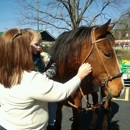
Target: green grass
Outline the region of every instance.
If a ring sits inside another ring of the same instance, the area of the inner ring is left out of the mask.
[[[115,49],[115,51],[117,58],[119,62],[123,59],[128,60],[130,60],[130,49]]]

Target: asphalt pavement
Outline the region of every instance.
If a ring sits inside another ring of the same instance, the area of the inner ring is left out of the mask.
[[[126,86],[125,88],[125,92],[124,93],[121,97],[117,99],[113,99],[112,102],[112,111],[110,117],[108,119],[108,126],[109,124],[108,130],[130,130],[130,86]],[[71,118],[73,117],[72,113],[72,109],[69,107],[64,106],[62,111],[63,111],[62,128],[62,130],[72,130],[71,126],[72,124]],[[81,130],[89,130],[89,125],[91,121],[92,113],[92,111],[82,111],[81,124]],[[99,110],[98,113],[98,117],[97,128],[94,130],[101,130],[102,126],[103,115],[101,110]],[[83,108],[86,104],[83,99],[82,104],[83,104]]]

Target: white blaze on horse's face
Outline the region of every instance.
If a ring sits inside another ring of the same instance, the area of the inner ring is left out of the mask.
[[[101,86],[105,86],[103,90],[104,90],[104,94],[107,95],[109,94],[110,95],[113,97],[119,97],[124,91],[124,85],[122,76],[120,72],[119,65],[116,55],[112,47],[113,44],[114,46],[114,37],[110,32],[113,27],[114,26],[109,26],[110,22],[110,19],[107,23],[98,28],[94,29],[91,31],[92,43],[94,47],[95,56],[97,56],[97,62],[98,66],[93,65],[94,67],[93,71],[93,75],[97,80],[98,78],[99,84],[101,81]],[[92,55],[91,57],[93,57]]]
[[[110,91],[113,97],[120,97],[124,92],[124,86],[123,77],[122,76],[117,78],[116,78],[111,81],[108,82],[108,88]],[[117,65],[117,66],[114,67],[115,71],[116,72],[118,73],[116,74],[121,73],[119,66],[119,63],[115,53],[115,50],[114,53],[115,57]]]
[[[123,87],[123,89],[121,91],[120,96],[124,93],[125,87]],[[125,86],[124,83],[123,77],[121,77],[121,81],[123,85],[124,86]],[[116,58],[118,65],[119,66],[119,63],[117,57]],[[115,53],[115,55],[116,55],[116,54]],[[120,68],[121,67],[119,67],[119,68]],[[120,71],[121,73],[121,70]]]
[[[120,81],[118,82],[118,79],[115,79],[113,81],[110,81],[108,82],[108,89],[109,89],[109,91],[110,91],[113,97],[120,97],[124,93],[124,83],[123,83],[123,80],[122,77],[120,78],[121,82]],[[119,86],[117,87],[117,86]],[[118,87],[120,87],[118,88]]]
[[[123,77],[121,76],[119,77],[117,77],[109,81],[108,82],[108,89],[114,98],[115,97],[119,97],[123,94],[124,90],[124,86]],[[112,70],[113,71],[109,72],[110,71],[108,68],[109,75],[112,76],[116,76],[116,75],[121,73],[119,66],[119,63],[116,56],[115,51],[112,52],[114,52],[113,57],[115,60],[112,61],[116,63],[113,64],[113,63],[110,64],[115,66],[111,68]]]

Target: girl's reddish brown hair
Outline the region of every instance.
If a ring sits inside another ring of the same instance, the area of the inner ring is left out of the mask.
[[[30,44],[33,38],[34,37],[32,33],[28,32],[26,29],[20,30],[16,28],[14,28],[9,30],[8,30],[2,34],[2,35],[0,38],[0,82],[4,87],[9,88],[14,85],[19,84],[21,83],[22,77],[23,72],[25,71],[29,72],[33,70],[34,66],[32,55],[31,48]]]

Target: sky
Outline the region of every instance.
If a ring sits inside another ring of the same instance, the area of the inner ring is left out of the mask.
[[[21,28],[27,28],[31,26],[29,25],[24,26],[17,24],[18,15],[15,14],[16,10],[18,7],[19,6],[15,4],[15,0],[1,0],[0,5],[0,32],[3,32],[8,29],[16,27]],[[36,30],[37,26],[37,24],[35,28],[35,26],[31,27],[32,28]],[[127,7],[130,6],[130,4],[126,4]],[[113,17],[115,15],[114,13]]]
[[[31,28],[35,30],[37,30],[37,24],[36,26],[32,25],[34,26],[27,25],[23,25],[25,26],[22,25],[19,25],[17,22],[19,16],[17,14],[16,16],[16,11],[18,7],[18,6],[15,2],[15,0],[1,0],[0,5],[0,32],[3,32],[8,29],[17,27],[21,29],[24,28]],[[60,34],[55,33],[57,34],[51,34],[55,37],[56,37]],[[52,30],[46,30],[51,33],[52,33]]]
[[[16,11],[18,7],[18,6],[15,2],[15,0],[1,0],[0,5],[0,32],[3,32],[8,29],[12,28],[17,27],[21,29],[22,28],[28,28],[30,27],[36,30],[37,27],[33,27],[35,26],[31,27],[30,25],[25,25],[23,26],[18,24],[17,19],[18,21],[18,15],[16,15]]]
[[[2,32],[8,29],[13,28],[19,25],[17,23],[17,18],[19,18],[15,15],[16,7],[16,6],[14,2],[16,0],[1,0],[0,5],[0,32]],[[19,27],[22,28],[22,26]]]

